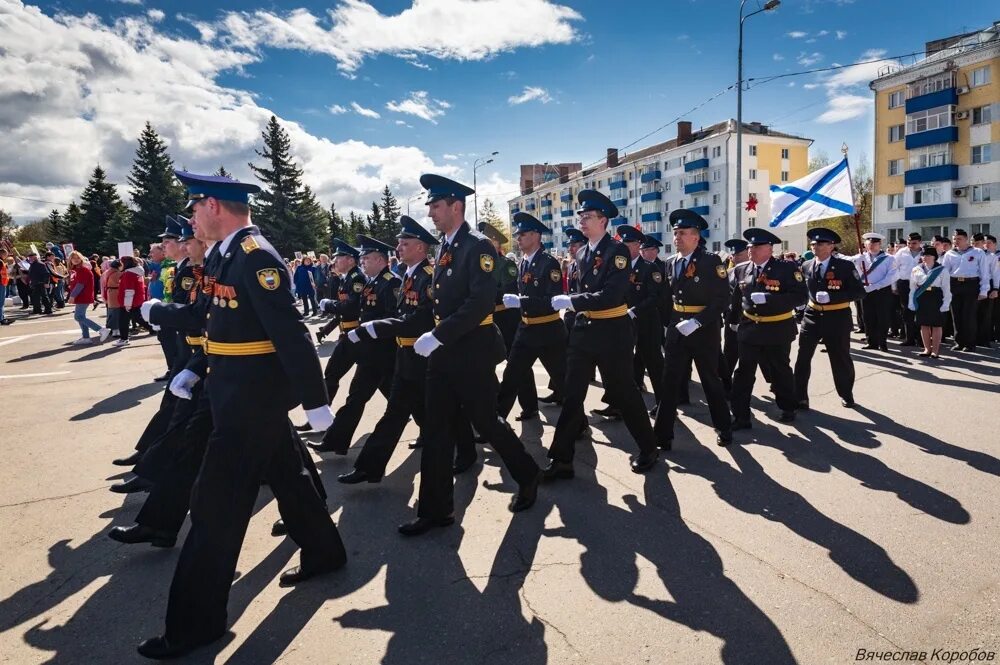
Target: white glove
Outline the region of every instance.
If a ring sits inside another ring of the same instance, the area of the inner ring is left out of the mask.
[[[627,311],[627,316],[628,314],[629,318],[634,319],[636,318],[636,314],[634,308],[629,308]]]
[[[196,383],[202,378],[192,371],[185,368],[175,376],[171,381],[169,385],[170,392],[179,398],[188,400],[192,399],[192,394],[191,390]]]
[[[765,304],[768,294],[764,292],[752,292],[751,295],[751,299],[754,304]]]
[[[736,332],[738,331],[739,325],[737,324],[729,324],[729,328],[734,332]]]
[[[332,302],[330,299],[324,299],[326,298],[319,300],[319,308],[320,310],[325,312],[326,308],[327,305]]]
[[[828,292],[824,291],[820,291],[816,293],[816,302],[819,304],[828,304],[830,301],[830,296]]]
[[[155,324],[151,324],[151,326],[152,330],[158,332],[161,330],[161,326]]]
[[[334,422],[334,416],[330,406],[326,405],[312,409],[306,410],[305,413],[309,424],[313,431],[325,431],[331,427]]]
[[[676,324],[676,328],[680,334],[686,337],[701,327],[700,322],[695,319],[691,318],[682,321]]]
[[[436,338],[432,332],[426,332],[419,337],[415,343],[413,348],[416,353],[421,356],[426,357],[430,356],[436,349],[442,345],[440,341]]]
[[[503,294],[502,299],[503,305],[508,308],[520,308],[520,297],[516,294]]]
[[[571,298],[569,295],[558,295],[551,298],[551,307],[556,310],[561,310],[565,309],[574,310]]]
[[[945,313],[949,312],[949,310],[950,308],[946,306],[942,306],[939,310],[940,312]],[[916,311],[915,308],[914,311]]]
[[[153,298],[155,299],[146,300],[140,307],[140,313],[142,317],[145,321],[149,322],[150,312],[153,306],[160,303],[160,300]]]
[[[361,326],[373,340],[378,338],[374,326],[375,321],[370,321],[362,324]]]
[[[347,336],[350,342],[355,343],[359,342],[360,339],[358,333],[357,328],[349,332]]]

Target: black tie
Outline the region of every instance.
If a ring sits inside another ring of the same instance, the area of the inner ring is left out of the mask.
[[[585,248],[584,263],[588,265],[589,267],[591,253],[589,245]]]
[[[450,244],[446,241],[444,241],[441,247],[441,251],[439,257],[443,256],[448,252],[450,248]]]
[[[529,263],[527,259],[523,259],[521,264],[520,273],[520,277],[523,279],[524,276],[527,271],[527,270]]]
[[[678,262],[678,268],[676,272],[675,278],[679,279],[683,273],[688,259],[682,258]]]

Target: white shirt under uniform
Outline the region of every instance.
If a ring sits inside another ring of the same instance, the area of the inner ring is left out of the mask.
[[[897,250],[893,258],[896,269],[896,281],[905,281],[909,282],[913,268],[921,263],[921,257],[922,253],[919,249],[912,253],[908,248]]]
[[[974,247],[968,247],[963,252],[954,248],[946,252],[941,261],[946,273],[953,279],[961,281],[979,279],[979,295],[987,295],[989,290],[991,274],[991,269],[986,260],[986,252]]]

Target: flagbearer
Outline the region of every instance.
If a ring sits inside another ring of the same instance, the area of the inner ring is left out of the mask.
[[[824,228],[813,228],[806,232],[815,257],[803,264],[802,271],[805,275],[809,298],[803,318],[794,375],[798,409],[809,409],[808,388],[812,359],[818,344],[823,343],[827,350],[835,386],[844,406],[850,408],[854,406],[853,390],[855,372],[850,353],[850,335],[853,328],[850,304],[864,295],[864,288],[856,268],[852,262],[832,256],[833,247],[842,241],[837,232]]]

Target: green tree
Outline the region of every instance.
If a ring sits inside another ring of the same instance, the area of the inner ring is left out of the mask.
[[[219,169],[214,173],[215,176],[219,176],[232,178],[232,175],[227,171],[223,165],[220,165]]]
[[[317,254],[329,247],[330,235],[328,214],[318,202],[309,186],[305,186],[303,190],[303,198],[300,215],[302,225],[314,235],[313,244],[302,246],[306,250],[314,250]]]
[[[118,194],[115,185],[107,180],[105,171],[98,165],[94,170],[90,179],[81,196],[81,215],[79,221],[75,226],[72,241],[77,249],[85,253],[97,252],[108,253],[116,253],[116,242],[130,240],[130,221],[128,211]]]
[[[148,121],[139,137],[135,158],[127,180],[131,188],[130,196],[133,207],[132,215],[131,238],[138,246],[156,242],[158,235],[163,231],[165,215],[174,214],[183,208],[185,200],[184,188],[177,183],[173,173],[174,167],[166,145]],[[115,233],[123,232],[125,228],[116,228]]]
[[[66,211],[62,216],[62,228],[64,236],[64,242],[73,242],[76,248],[75,240],[76,234],[81,222],[82,212],[79,206],[74,202],[68,206]]]
[[[401,211],[398,203],[387,184],[382,191],[382,197],[380,203],[373,203],[373,211],[370,218],[368,234],[377,239],[393,245],[400,227],[398,223]]]
[[[290,256],[296,251],[304,251],[321,247],[327,232],[328,220],[312,194],[302,183],[302,171],[292,159],[290,137],[273,115],[266,127],[262,132],[263,148],[254,152],[264,160],[264,165],[249,164],[252,171],[263,184],[263,190],[254,198],[253,215],[256,222],[282,256]]]
[[[16,227],[12,215],[3,209],[0,209],[0,241],[6,240],[11,241],[15,233]]]
[[[50,241],[61,244],[67,240],[62,215],[57,209],[52,209],[47,218],[49,224],[50,234]]]
[[[348,222],[341,237],[346,242],[352,245],[356,245],[357,241],[357,234],[366,232],[366,218],[352,211],[349,214]]]
[[[18,243],[22,244],[35,243],[40,253],[45,251],[42,243],[51,240],[51,227],[48,218],[43,218],[24,224],[19,228],[16,235]]]
[[[335,204],[331,204],[328,214],[328,220],[329,236],[331,240],[334,238],[343,238],[346,229],[345,222],[341,215],[337,212]]]
[[[510,230],[506,221],[499,214],[493,202],[490,198],[484,198],[483,203],[480,208],[479,215],[479,223],[486,222],[493,226],[509,239],[501,245],[501,249],[504,254],[510,251]]]

